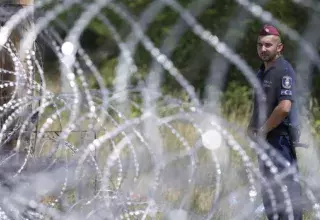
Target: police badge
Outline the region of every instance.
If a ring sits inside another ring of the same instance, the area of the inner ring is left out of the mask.
[[[286,89],[290,89],[292,85],[292,78],[289,76],[284,76],[282,79],[282,87]]]

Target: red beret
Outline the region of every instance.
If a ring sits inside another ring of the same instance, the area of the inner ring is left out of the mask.
[[[262,29],[260,30],[259,35],[262,36],[271,35],[280,36],[279,31],[274,26],[270,25],[264,25]]]

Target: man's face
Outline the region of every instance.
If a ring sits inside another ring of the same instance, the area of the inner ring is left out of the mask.
[[[279,37],[277,36],[272,35],[268,35],[266,36],[259,36],[258,38],[257,47],[257,51],[259,56],[263,62],[269,62],[274,60],[279,53],[280,55],[281,49],[282,51],[283,46]]]

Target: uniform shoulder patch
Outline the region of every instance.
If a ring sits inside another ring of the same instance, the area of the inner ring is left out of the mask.
[[[292,78],[289,76],[283,76],[282,79],[282,87],[286,89],[290,89],[292,86]]]

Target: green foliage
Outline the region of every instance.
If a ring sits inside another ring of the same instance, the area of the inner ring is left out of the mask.
[[[313,133],[318,136],[319,136],[320,130],[320,106],[319,102],[316,98],[312,98],[310,102],[310,109],[312,116],[314,120],[313,121]]]
[[[107,62],[103,63],[100,70],[103,77],[107,86],[110,87],[112,86],[115,76],[115,70],[117,63],[117,59],[113,58],[115,59],[112,59]],[[95,81],[92,82],[96,83]]]
[[[252,94],[250,89],[246,86],[240,85],[236,81],[232,81],[234,82],[231,82],[223,95],[221,102],[223,111],[225,115],[229,118],[230,121],[234,121],[245,122],[248,118],[250,113],[251,107],[251,98]]]
[[[247,25],[247,29],[240,33],[236,28],[226,35],[230,22],[235,14],[240,10],[250,14],[244,7],[240,6],[234,0],[214,1],[199,15],[195,17],[198,23],[214,35],[218,36],[220,40],[227,42],[234,37],[240,37],[240,43],[234,50],[255,70],[261,65],[256,53],[256,44],[257,34],[262,25],[261,21],[253,16],[248,16],[245,20],[240,21],[239,25]],[[192,32],[191,27],[187,27],[179,39],[174,42],[174,49],[170,57],[175,66],[201,95],[203,91],[210,72],[210,65],[213,58],[217,53],[214,49]],[[120,51],[109,29],[96,17],[84,32],[81,38],[81,44],[88,52],[104,77],[108,87],[112,87],[115,75],[115,69]],[[231,120],[244,119],[250,113],[251,96],[248,82],[239,69],[229,61],[229,65],[226,82],[223,86],[222,108],[224,112]],[[276,19],[294,29],[299,33],[303,33],[311,13],[307,8],[300,6],[293,1],[279,0],[270,0],[263,8],[270,12]],[[178,27],[174,26],[181,18],[180,14],[168,5],[160,9],[155,19],[151,21],[145,33],[155,46],[160,48],[164,44],[169,44],[163,41]],[[146,76],[153,59],[142,43],[138,43],[137,47],[134,53],[134,60],[139,70],[130,80],[135,84]],[[124,43],[133,28],[120,16],[107,7],[100,12],[114,25]],[[140,21],[142,13],[155,1],[147,0],[121,0],[116,4],[121,4],[130,14],[135,21]],[[177,80],[165,71],[162,83],[162,92],[176,95],[184,94]],[[292,41],[286,34],[282,33],[283,41],[285,45],[284,56],[295,66],[295,60],[296,52],[300,49],[297,42]],[[67,26],[71,26],[83,10],[78,5],[60,16]],[[319,104],[320,73],[314,69],[313,82],[311,94],[316,100]],[[188,0],[178,0],[186,9],[194,1]],[[320,117],[317,109],[312,110],[316,122]],[[91,81],[92,88],[96,87],[98,83]]]

